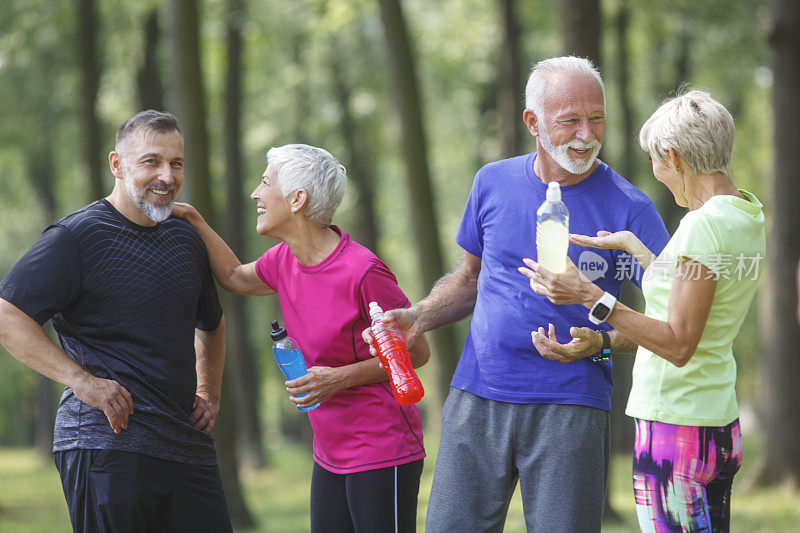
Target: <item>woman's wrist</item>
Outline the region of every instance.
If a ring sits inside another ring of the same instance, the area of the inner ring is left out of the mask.
[[[603,295],[604,291],[593,283],[589,282],[586,282],[586,288],[581,302],[587,309],[591,309],[597,301]]]
[[[638,237],[635,234],[631,233],[626,240],[626,250],[631,256],[637,257],[645,255],[650,254],[650,251]]]
[[[637,245],[641,243],[636,235],[629,231],[627,231],[625,236],[623,240],[623,250],[629,254],[634,255],[638,252]]]
[[[337,367],[329,367],[330,377],[330,382],[337,391],[353,387],[358,384],[353,382],[353,372],[348,368],[354,364]]]
[[[193,208],[186,213],[186,217],[187,221],[195,227],[199,227],[204,221],[204,220],[200,214],[196,209]]]

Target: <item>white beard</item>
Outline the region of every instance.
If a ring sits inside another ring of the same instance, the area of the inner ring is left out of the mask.
[[[146,188],[139,190],[123,164],[123,181],[127,192],[133,203],[143,214],[154,222],[159,223],[167,219],[171,215],[173,201],[171,200],[164,205],[158,205],[146,199]],[[163,185],[162,189],[175,190],[174,186]]]
[[[587,143],[574,139],[563,145],[555,146],[551,141],[546,127],[542,124],[539,129],[539,141],[546,152],[555,160],[558,165],[571,174],[582,174],[588,172],[594,163],[601,148],[601,143],[595,139]],[[581,150],[592,149],[591,156],[589,159],[574,159],[570,157],[568,150],[570,148]]]

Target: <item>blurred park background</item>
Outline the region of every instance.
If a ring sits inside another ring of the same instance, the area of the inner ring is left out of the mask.
[[[606,86],[607,124],[602,159],[652,197],[672,232],[683,212],[654,177],[637,141],[638,128],[662,100],[684,86],[705,89],[728,107],[736,122],[736,145],[730,171],[736,185],[754,192],[766,206],[769,245],[758,294],[734,347],[747,462],[734,487],[733,531],[800,531],[800,334],[795,273],[800,252],[800,174],[795,168],[800,137],[800,3],[793,0],[160,0],[3,0],[0,4],[0,276],[4,275],[49,223],[109,193],[114,183],[106,163],[117,125],[137,111],[153,107],[177,114],[185,136],[186,182],[179,198],[194,204],[245,261],[252,261],[275,242],[255,234],[256,209],[249,195],[260,179],[268,148],[298,141],[328,148],[348,168],[350,186],[334,221],[386,261],[413,302],[423,298],[436,280],[455,265],[463,253],[453,239],[475,171],[489,161],[533,151],[535,143],[522,124],[524,85],[533,62],[565,52],[591,58],[601,69]],[[226,294],[227,354],[222,411],[215,435],[226,490],[237,530],[306,531],[311,460],[309,423],[288,400],[269,348],[266,324],[281,315],[274,297],[244,299]],[[0,531],[66,531],[70,527],[50,451],[55,408],[62,388],[28,370],[0,348]],[[615,358],[612,488],[606,511],[609,531],[635,531],[630,473],[632,422],[623,415],[633,357]],[[429,453],[422,484],[419,513],[423,522],[440,425],[441,405],[469,323],[465,322],[433,333],[434,356],[420,372],[428,394],[421,403]],[[525,530],[516,499],[506,531]],[[639,306],[635,289],[625,297]]]

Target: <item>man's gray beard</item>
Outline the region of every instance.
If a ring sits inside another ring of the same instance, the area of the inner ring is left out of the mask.
[[[555,160],[558,165],[571,174],[582,174],[589,171],[594,163],[602,145],[595,139],[588,143],[574,139],[565,144],[557,146],[553,145],[551,141],[546,127],[542,124],[540,128],[539,141],[546,152]],[[592,148],[591,158],[587,160],[578,159],[574,159],[569,156],[568,149],[570,147],[578,149]]]
[[[127,170],[123,166],[123,179],[126,191],[134,204],[143,214],[154,222],[159,223],[167,219],[171,215],[173,201],[171,201],[165,206],[158,206],[146,200],[146,189],[142,190],[137,189]]]

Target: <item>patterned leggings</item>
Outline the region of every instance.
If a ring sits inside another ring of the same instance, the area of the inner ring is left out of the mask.
[[[635,419],[636,431],[633,470],[634,494],[639,525],[643,532],[729,532],[731,490],[733,478],[742,463],[741,433],[738,419],[725,427],[704,427],[676,425],[659,422]]]

